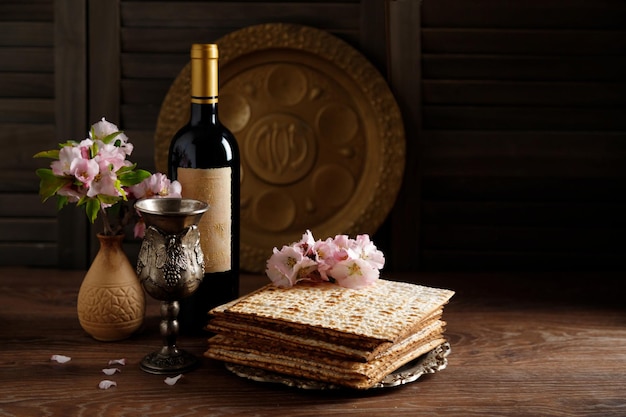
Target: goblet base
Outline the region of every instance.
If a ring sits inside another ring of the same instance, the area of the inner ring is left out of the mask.
[[[185,373],[194,370],[200,366],[200,360],[195,356],[184,350],[178,349],[176,351],[165,354],[160,350],[147,355],[143,359],[140,364],[140,368],[147,373],[156,374],[165,374],[169,375]]]

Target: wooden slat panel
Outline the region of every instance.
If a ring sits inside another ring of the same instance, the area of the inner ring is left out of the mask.
[[[0,130],[0,155],[3,155],[3,169],[29,169],[42,166],[50,162],[47,160],[41,160],[33,159],[33,155],[40,151],[55,148],[57,143],[64,140],[56,141],[54,125],[50,124],[25,124],[2,124]]]
[[[622,158],[616,158],[603,161],[593,158],[551,158],[529,157],[507,157],[489,158],[485,157],[463,158],[451,158],[431,158],[424,162],[423,170],[424,175],[439,176],[455,175],[464,176],[543,177],[566,177],[578,178],[582,177],[595,178],[626,177],[626,166]]]
[[[422,153],[420,183],[422,187],[420,248],[423,268],[456,269],[552,269],[617,266],[623,270],[626,245],[620,237],[626,230],[623,212],[626,207],[626,117],[626,3],[616,0],[548,0],[540,2],[485,0],[424,0],[422,11],[422,113],[424,129],[418,138]]]
[[[515,80],[538,81],[618,81],[626,79],[626,56],[553,56],[497,55],[458,54],[454,55],[424,54],[422,62],[422,68],[424,79],[460,79],[483,80]]]
[[[37,193],[39,189],[39,178],[35,175],[35,167],[26,169],[14,167],[8,167],[12,169],[0,170],[0,193],[4,192],[27,193]]]
[[[132,104],[144,104],[161,103],[170,87],[171,83],[171,79],[123,79],[121,85],[121,98],[123,103]]]
[[[387,45],[389,41],[388,36],[382,36],[382,31],[371,30],[374,28],[388,28],[387,21],[389,17],[387,12],[388,6],[388,1],[364,1],[356,0],[360,3],[359,36],[358,42],[351,44],[359,46],[359,49],[382,74],[386,74],[387,70],[387,57],[389,56]]]
[[[181,70],[189,61],[189,52],[184,53],[123,53],[121,59],[121,78],[164,79],[170,84],[174,78],[178,75]],[[178,51],[183,51],[189,48],[189,40],[191,37],[184,40],[184,45],[179,46]]]
[[[626,132],[560,132],[538,131],[455,131],[440,130],[436,131],[424,131],[422,137],[424,145],[422,149],[425,157],[441,158],[446,157],[458,158],[487,157],[539,157],[543,158],[550,157],[565,159],[570,158],[590,158],[605,159],[626,158]]]
[[[621,215],[626,212],[626,202],[600,203],[592,201],[584,202],[540,202],[464,201],[423,201],[422,206],[422,217],[425,224],[469,225],[498,226],[504,225],[519,226],[572,227],[576,229],[583,224],[587,227],[626,228],[626,216]]]
[[[89,117],[90,123],[103,117],[110,121],[119,125],[120,113],[120,99],[119,88],[121,79],[119,62],[120,58],[120,30],[119,1],[103,0],[91,0],[88,9],[88,25],[91,29],[88,39],[89,43],[88,69],[89,73]],[[100,26],[106,21],[107,31],[93,29]]]
[[[511,105],[554,106],[595,106],[599,107],[614,106],[626,106],[626,83],[541,82],[528,82],[449,80],[424,80],[423,85],[423,102],[429,104],[448,104]]]
[[[149,170],[150,172],[154,172],[155,168],[154,153],[154,126],[150,126],[149,128],[141,130],[142,129],[125,129],[124,132],[129,138],[129,139],[134,146],[132,157],[132,161],[138,164],[140,168]]]
[[[506,129],[527,130],[596,130],[601,131],[626,130],[626,120],[624,116],[624,108],[570,108],[548,107],[503,107],[483,106],[477,107],[444,105],[438,106],[424,106],[424,126],[428,129],[444,129],[448,130],[461,129],[500,130]]]
[[[582,228],[560,227],[525,227],[473,225],[439,225],[423,224],[421,230],[423,240],[428,241],[430,250],[442,249],[451,250],[461,250],[470,248],[474,251],[564,251],[613,252],[617,250],[626,253],[626,241],[622,238],[626,229],[617,227],[607,228],[586,227]]]
[[[626,4],[620,0],[546,0],[538,1],[516,0],[507,1],[495,0],[474,0],[470,2],[463,0],[424,0],[423,5],[423,27],[484,27],[507,28],[584,28],[588,29],[599,28],[622,28],[626,19]]]
[[[38,141],[38,138],[47,138],[42,140],[43,143],[47,143],[53,146],[62,141],[61,139],[57,141],[55,135],[56,129],[54,124],[42,124],[20,123],[4,123],[0,132],[0,144],[10,140],[26,144],[23,142],[34,141]]]
[[[30,0],[27,2],[6,2],[0,3],[0,15],[3,21],[40,21],[49,22],[53,20],[53,13],[52,0]]]
[[[156,125],[157,120],[160,109],[160,103],[153,103],[152,105],[124,104],[121,107],[121,126],[124,126],[124,130],[142,130],[153,129]]]
[[[33,218],[29,219],[5,217],[7,218],[0,218],[0,241],[5,242],[57,242],[58,225],[56,218],[42,219]]]
[[[121,33],[122,39],[122,51],[127,52],[133,52],[148,53],[161,52],[169,54],[179,53],[185,51],[188,58],[188,51],[191,43],[197,42],[211,43],[232,32],[246,26],[262,23],[275,23],[274,19],[266,22],[257,22],[249,19],[235,26],[223,27],[215,27],[212,20],[207,19],[204,27],[170,27],[155,29],[151,27],[147,28],[139,27],[123,28]],[[339,38],[354,46],[359,45],[358,31],[348,29],[326,29]],[[290,22],[294,23],[305,24],[302,22]],[[326,28],[323,26],[314,26],[320,28]]]
[[[35,72],[52,73],[54,70],[53,48],[28,47],[21,48],[5,47],[0,47],[0,72]]]
[[[0,123],[54,123],[54,99],[6,99],[0,98]]]
[[[420,144],[414,139],[421,137],[422,122],[421,99],[421,34],[417,22],[421,22],[421,3],[407,1],[391,1],[389,5],[389,64],[389,76],[391,88],[396,97],[405,122],[406,142],[406,160],[403,184],[392,212],[391,220],[393,237],[395,243],[390,265],[396,270],[417,270],[420,266],[420,245],[408,243],[416,236],[420,236],[421,162]]]
[[[53,26],[52,22],[4,22],[0,21],[0,46],[19,47],[19,46],[40,47],[50,47],[53,43]]]
[[[582,55],[589,56],[612,55],[621,55],[626,48],[626,31],[584,31],[562,30],[506,30],[484,29],[457,29],[437,28],[435,29],[423,29],[422,34],[422,46],[425,53],[453,54],[461,54],[472,53],[476,54],[535,55],[563,56]]]
[[[56,218],[57,211],[55,202],[52,199],[47,201],[46,203],[42,203],[39,195],[32,193],[28,194],[24,193],[0,193],[0,216],[3,217],[52,217]]]
[[[512,252],[498,251],[491,252],[466,250],[461,251],[427,250],[422,251],[422,264],[424,270],[451,271],[513,271],[591,271],[595,272],[602,271],[619,271],[623,270],[624,253],[618,252],[596,252],[592,253],[585,251],[578,252],[574,251],[567,252],[563,251],[516,251]]]
[[[51,73],[47,74],[39,73],[2,73],[0,77],[0,97],[9,98],[13,97],[30,98],[54,98],[54,75]]]
[[[290,2],[278,4],[270,2],[259,3],[241,2],[190,2],[172,1],[168,2],[121,2],[122,27],[180,27],[183,21],[185,27],[207,27],[207,22],[211,22],[210,26],[226,28],[230,31],[245,24],[252,24],[288,21],[306,24],[316,27],[324,27],[333,30],[338,29],[357,28],[356,24],[360,10],[360,5],[353,3],[317,3],[313,2],[303,3]]]
[[[56,243],[28,243],[13,242],[9,243],[0,243],[0,265],[9,265],[22,266],[26,265],[33,266],[57,266],[57,253],[58,247]]]
[[[236,29],[231,27],[225,28],[217,28],[213,26],[208,18],[204,27],[170,27],[155,29],[151,27],[123,27],[121,31],[122,51],[126,52],[136,52],[150,54],[156,53],[171,54],[179,54],[185,50],[185,57],[188,61],[189,53],[188,51],[192,42],[205,43],[211,43],[232,31]],[[178,24],[185,25],[182,22]]]
[[[55,107],[57,134],[60,139],[79,138],[85,135],[89,125],[94,120],[89,120],[87,112],[89,108],[87,96],[88,76],[87,53],[87,2],[83,0],[63,0],[54,2],[55,75],[57,91],[55,99]],[[59,229],[58,244],[55,251],[56,263],[60,268],[83,268],[87,267],[89,226],[83,209],[79,210],[72,207],[67,207],[59,213]],[[113,30],[110,22],[101,21],[98,27],[103,31]],[[109,86],[111,90],[118,86]]]
[[[423,179],[422,186],[424,200],[467,201],[540,201],[546,202],[561,201],[565,202],[588,201],[594,201],[600,204],[607,202],[626,202],[626,179],[602,178],[565,177],[557,176],[548,178],[534,177],[498,177],[440,176],[428,176]]]

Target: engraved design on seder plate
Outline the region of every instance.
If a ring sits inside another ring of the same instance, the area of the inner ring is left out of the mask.
[[[230,123],[231,118],[237,121],[244,120],[233,105],[227,107],[232,113],[221,111],[223,123],[238,126],[234,133],[242,142],[243,168],[247,172],[242,185],[242,213],[249,214],[242,218],[242,226],[259,234],[301,231],[323,222],[334,215],[353,195],[362,172],[367,149],[365,133],[357,115],[358,109],[349,91],[319,69],[287,63],[268,62],[259,64],[238,72],[237,77],[226,80],[221,89],[226,93],[226,102],[235,96],[238,103],[245,103],[243,109],[259,116],[248,123]],[[277,104],[268,107],[268,102]]]
[[[236,136],[241,151],[241,268],[250,271],[262,271],[273,247],[288,242],[298,240],[304,230],[311,229],[316,236],[324,237],[339,234],[374,233],[394,204],[404,170],[404,130],[399,110],[386,82],[371,64],[355,49],[327,32],[304,26],[288,24],[264,24],[241,29],[218,40],[220,51],[220,119]],[[158,170],[165,170],[170,137],[188,120],[189,65],[187,65],[173,83],[163,103],[157,124],[155,157]]]

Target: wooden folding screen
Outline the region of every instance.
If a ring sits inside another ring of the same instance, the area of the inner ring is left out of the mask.
[[[34,171],[41,161],[32,161],[32,154],[69,138],[81,138],[89,124],[104,116],[120,125],[137,145],[132,158],[142,166],[153,170],[153,135],[159,107],[169,85],[187,60],[190,42],[212,42],[227,33],[252,24],[282,21],[310,25],[332,32],[363,52],[388,78],[404,115],[407,137],[407,171],[398,202],[378,238],[388,255],[390,270],[491,270],[624,269],[626,221],[626,11],[623,0],[424,0],[256,1],[26,0],[0,4],[0,234],[0,264],[55,265],[85,267],[95,250],[94,233],[78,213],[65,209],[58,218],[53,204],[40,205]]]
[[[618,0],[558,0],[538,1],[516,0],[424,0],[420,8],[420,25],[413,25],[413,39],[420,39],[412,50],[404,49],[395,53],[420,55],[420,70],[413,75],[420,80],[416,88],[405,70],[405,86],[420,90],[411,110],[419,124],[412,138],[417,166],[415,176],[420,185],[418,241],[420,269],[489,270],[544,270],[623,269],[626,258],[626,61],[626,4]],[[390,2],[400,9],[414,3],[405,1]],[[402,97],[402,86],[393,86]]]
[[[33,160],[32,155],[46,147],[55,136],[54,27],[52,1],[0,3],[0,264],[21,264],[42,265],[57,264],[57,242],[58,226],[54,204],[42,205],[37,195],[38,182],[35,172],[38,162]]]

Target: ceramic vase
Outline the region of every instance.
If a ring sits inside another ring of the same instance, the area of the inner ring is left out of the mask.
[[[116,341],[126,339],[134,333],[142,326],[145,314],[145,295],[141,284],[132,265],[123,250],[122,243],[125,236],[121,235],[110,236],[98,234],[100,248],[89,269],[81,285],[78,296],[77,305],[78,316],[80,324],[85,331],[95,339],[101,341]]]

